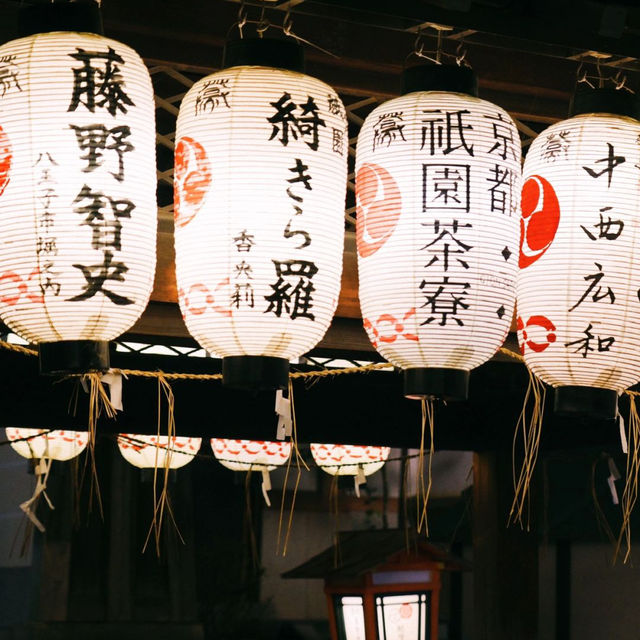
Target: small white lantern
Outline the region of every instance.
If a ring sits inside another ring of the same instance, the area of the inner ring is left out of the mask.
[[[289,361],[313,348],[327,331],[336,307],[341,283],[348,140],[345,109],[333,88],[302,73],[302,49],[292,40],[263,40],[230,42],[225,49],[225,69],[196,82],[182,101],[177,123],[174,181],[176,266],[180,305],[188,330],[205,349],[223,359],[223,383],[228,386],[250,388],[283,388],[287,386]]]
[[[364,326],[374,346],[384,358],[405,370],[405,396],[414,397],[467,398],[469,371],[487,361],[501,346],[509,330],[514,306],[517,264],[518,210],[520,187],[520,141],[514,122],[502,108],[477,98],[475,75],[467,68],[430,65],[405,69],[403,95],[376,107],[366,119],[358,138],[356,159],[357,239],[360,297]]]
[[[574,98],[573,117],[553,125],[540,134],[532,144],[525,161],[522,201],[522,234],[518,283],[518,326],[521,349],[528,367],[545,382],[556,388],[555,407],[557,411],[587,413],[595,417],[614,419],[617,412],[617,395],[640,379],[640,273],[638,243],[640,199],[640,111],[635,97],[624,90],[605,89],[579,91]]]
[[[356,495],[360,496],[359,486],[366,482],[366,477],[380,470],[384,465],[390,453],[390,447],[325,444],[310,443],[310,447],[313,458],[317,466],[330,475],[339,476],[353,476]]]
[[[129,434],[119,434],[117,440],[120,451],[123,457],[132,465],[142,469],[155,468],[161,469],[165,468],[174,469],[180,468],[191,462],[197,454],[201,445],[201,438],[172,436],[170,440],[168,436],[160,436]]]
[[[39,344],[42,373],[101,371],[109,368],[108,343],[132,326],[145,308],[153,286],[156,242],[155,106],[149,73],[139,56],[127,46],[99,35],[102,23],[96,2],[83,2],[28,5],[21,17],[24,37],[0,46],[0,299],[0,319],[28,342]]]
[[[292,448],[291,442],[279,441],[259,441],[211,438],[211,445],[215,458],[225,467],[234,471],[259,471],[262,475],[262,489],[265,501],[270,506],[268,492],[271,488],[270,472],[287,463],[290,457]]]
[[[66,430],[54,430],[27,428],[6,428],[6,435],[13,449],[24,458],[38,460],[44,458],[59,461],[66,461],[78,456],[86,447],[88,443],[88,432],[82,432]]]

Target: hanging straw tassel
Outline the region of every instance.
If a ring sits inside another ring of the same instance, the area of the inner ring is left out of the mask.
[[[86,388],[88,382],[89,401],[88,424],[88,436],[87,455],[85,459],[85,465],[83,470],[81,484],[84,480],[87,470],[89,464],[90,466],[89,512],[92,511],[94,495],[97,502],[101,519],[104,519],[100,488],[95,458],[95,448],[97,425],[100,416],[103,412],[109,418],[115,418],[116,412],[104,387],[100,373],[93,373],[85,374],[82,379],[83,384]]]
[[[297,471],[296,479],[292,496],[289,515],[286,532],[282,549],[282,557],[286,556],[292,525],[296,498],[302,472],[302,466],[309,472],[309,468],[299,451],[297,435],[297,427],[292,380],[290,376],[288,383],[288,391],[290,403],[292,420],[292,428],[293,432],[291,440],[295,457],[295,464]],[[287,464],[282,494],[278,528],[276,554],[280,552],[282,528],[284,517],[286,494],[286,490],[293,456],[290,456]]]
[[[36,515],[36,509],[42,496],[51,510],[55,509],[46,492],[48,478],[52,462],[52,458],[43,457],[37,463],[35,469],[36,479],[36,483],[32,497],[20,504],[20,508],[25,514],[33,526],[43,533],[45,532],[45,528]]]
[[[533,475],[538,455],[543,419],[546,390],[545,386],[528,368],[529,381],[522,408],[514,434],[512,449],[514,497],[507,524],[518,523],[523,530],[525,526],[523,518],[526,511],[526,530],[530,530],[530,485]],[[519,475],[516,470],[516,453],[519,433],[522,432],[523,448],[523,460]],[[531,413],[528,415],[528,407],[531,402]]]
[[[419,453],[418,468],[416,479],[416,505],[418,517],[417,526],[418,534],[422,531],[423,525],[425,530],[425,534],[428,538],[429,532],[427,511],[432,482],[432,463],[434,452],[434,404],[432,399],[428,399],[422,398],[421,403],[422,418],[421,421],[421,440]],[[429,454],[427,475],[428,475],[427,483],[425,486],[424,469],[424,455],[425,433],[428,422],[430,437]]]
[[[169,484],[170,464],[173,451],[172,447],[175,434],[175,418],[174,414],[175,402],[172,387],[161,374],[158,378],[157,429],[157,441],[155,453],[155,459],[153,481],[153,493],[154,507],[152,521],[143,548],[143,553],[145,552],[153,532],[156,551],[156,555],[160,557],[160,549],[161,535],[164,516],[166,510],[181,542],[186,544],[177,525],[170,502],[168,488]],[[163,469],[162,488],[158,496],[159,474],[158,456],[159,452],[159,441],[161,433],[162,413],[162,400],[163,396],[167,403],[167,446]]]
[[[631,555],[631,524],[630,519],[638,494],[638,478],[640,471],[640,419],[636,402],[637,392],[627,392],[629,399],[629,417],[627,421],[628,427],[628,446],[625,485],[621,503],[623,520],[614,555],[614,564],[618,557],[624,542],[626,548],[623,562],[627,563]]]

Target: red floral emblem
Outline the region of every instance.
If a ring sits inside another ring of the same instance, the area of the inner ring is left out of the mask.
[[[174,217],[176,226],[184,226],[192,220],[200,209],[207,194],[212,181],[211,167],[204,148],[201,144],[188,137],[183,137],[178,142],[175,149],[174,184]]]

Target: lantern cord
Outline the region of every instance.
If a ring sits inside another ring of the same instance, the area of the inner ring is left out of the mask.
[[[166,448],[163,469],[162,487],[158,497],[158,457],[160,447],[156,446],[153,482],[154,509],[151,524],[143,548],[143,553],[146,551],[152,532],[155,540],[156,555],[160,557],[160,547],[162,527],[165,513],[166,512],[181,542],[185,543],[175,519],[170,502],[169,491],[169,479],[173,449],[169,447]],[[168,443],[173,442],[175,437],[175,400],[171,386],[161,375],[158,379],[157,426],[157,436],[160,440],[162,420],[162,398],[166,399],[167,407],[167,435]]]
[[[341,555],[339,530],[339,474],[334,474],[331,479],[329,491],[329,506],[333,522],[334,554],[334,568],[338,568],[341,563]]]
[[[428,538],[429,532],[427,512],[432,483],[432,462],[434,454],[434,405],[432,399],[421,398],[421,439],[416,484],[417,532],[421,533],[423,525],[425,529],[425,534]],[[425,484],[424,459],[425,435],[427,422],[429,426],[430,438],[428,468],[427,472],[428,478],[426,486]]]
[[[623,562],[627,563],[631,555],[631,515],[638,496],[638,479],[640,472],[640,419],[636,402],[637,393],[629,393],[628,446],[625,487],[622,498],[622,512],[623,520],[614,555],[614,563],[618,557],[624,540],[626,549]]]
[[[512,472],[514,491],[514,497],[507,523],[518,523],[523,530],[525,526],[523,519],[526,510],[526,530],[530,531],[530,485],[533,475],[538,455],[542,428],[546,390],[543,383],[528,369],[529,381],[525,395],[522,409],[515,428],[512,446]],[[520,473],[516,472],[518,441],[520,432],[522,433],[523,449],[523,458]],[[531,401],[531,415],[528,414],[528,407]]]

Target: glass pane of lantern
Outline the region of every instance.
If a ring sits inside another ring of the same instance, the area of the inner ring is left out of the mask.
[[[428,624],[428,594],[411,594],[380,596],[376,596],[376,608],[379,640],[426,640]]]
[[[340,640],[365,640],[365,628],[363,602],[362,596],[342,596],[338,598],[338,606],[336,607],[338,614],[338,631]],[[339,623],[342,619],[342,624]]]

